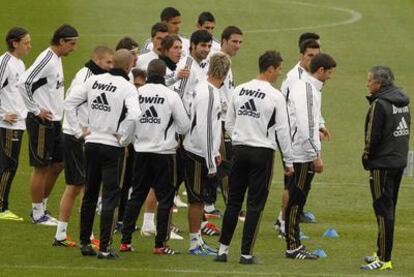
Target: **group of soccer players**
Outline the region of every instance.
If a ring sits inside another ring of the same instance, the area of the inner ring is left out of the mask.
[[[30,33],[22,28],[13,28],[6,35],[8,51],[0,57],[0,119],[1,140],[0,219],[24,220],[9,210],[8,195],[17,169],[23,131],[27,128],[30,162],[33,170],[30,180],[32,203],[31,219],[34,224],[57,226],[53,246],[76,247],[66,233],[75,198],[83,192],[80,220],[80,249],[83,256],[96,256],[100,259],[118,259],[118,254],[111,246],[114,229],[122,234],[120,252],[133,252],[132,237],[141,208],[145,204],[144,223],[140,233],[155,236],[154,255],[174,255],[179,253],[166,244],[170,238],[181,238],[171,220],[175,205],[186,206],[177,196],[180,184],[184,182],[188,200],[189,255],[214,256],[214,261],[226,263],[230,244],[239,218],[244,220],[240,264],[255,264],[260,262],[252,253],[272,179],[274,152],[279,147],[284,162],[285,190],[282,197],[282,207],[278,220],[279,228],[287,243],[286,257],[294,259],[318,259],[300,241],[299,223],[314,174],[322,172],[321,141],[330,137],[321,114],[322,86],[331,77],[337,64],[331,56],[320,52],[319,35],[305,32],[299,39],[300,61],[288,74],[280,92],[272,86],[281,74],[283,58],[274,50],[259,53],[257,77],[234,88],[231,58],[236,55],[242,44],[243,33],[236,25],[224,28],[219,42],[213,39],[215,20],[211,12],[200,13],[196,29],[188,40],[178,34],[182,16],[176,8],[168,7],[161,12],[160,21],[151,27],[151,38],[144,43],[140,55],[138,43],[127,36],[120,40],[115,51],[105,45],[94,48],[90,59],[77,73],[65,95],[62,59],[76,49],[79,35],[75,28],[65,24],[56,30],[50,44],[27,70],[21,60],[31,49]],[[67,185],[61,199],[58,219],[53,218],[47,208],[47,200],[63,168]],[[218,187],[226,205],[221,230],[208,221],[208,217],[219,216],[215,206]],[[92,233],[95,212],[100,203],[100,241]],[[208,246],[203,239],[202,235],[220,235],[218,250]],[[245,217],[241,208],[247,196]]]

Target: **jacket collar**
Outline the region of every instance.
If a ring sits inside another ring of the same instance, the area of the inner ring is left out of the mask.
[[[107,73],[108,71],[103,69],[100,67],[95,63],[91,60],[89,60],[86,64],[85,62],[85,67],[86,67],[91,70],[94,75],[97,75]]]
[[[111,75],[124,77],[128,82],[130,80],[127,73],[123,70],[119,68],[113,68],[109,70],[109,72]]]
[[[165,85],[165,81],[164,77],[155,75],[153,75],[148,77],[146,83],[160,84]]]
[[[172,71],[175,71],[177,67],[177,64],[173,62],[170,58],[166,57],[167,56],[160,55],[159,58],[165,62],[167,67]]]
[[[309,73],[308,79],[315,87],[318,91],[321,91],[323,87],[324,83],[321,81],[317,79],[311,75]]]

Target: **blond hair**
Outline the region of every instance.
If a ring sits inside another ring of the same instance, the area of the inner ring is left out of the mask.
[[[229,71],[231,64],[231,63],[230,59],[228,55],[223,53],[215,53],[210,59],[209,67],[207,75],[210,77],[214,78],[221,79],[226,77]]]

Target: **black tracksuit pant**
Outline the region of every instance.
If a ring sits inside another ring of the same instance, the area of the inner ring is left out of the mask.
[[[246,255],[252,255],[254,245],[259,229],[260,222],[263,210],[268,196],[270,184],[272,179],[274,150],[267,148],[254,147],[239,145],[233,145],[233,164],[229,179],[229,184],[228,201],[223,219],[221,236],[219,242],[225,245],[230,245],[238,220],[239,213],[242,207],[242,204],[247,190],[247,212],[243,230],[241,254]]]
[[[396,207],[401,179],[402,179],[403,169],[375,169],[370,171],[370,186],[373,202],[373,206],[377,221],[378,226],[377,249],[377,254],[380,260],[386,262],[390,261],[393,244],[395,217]]]
[[[80,240],[82,245],[90,244],[90,235],[92,232],[96,206],[101,186],[103,183],[102,192],[102,207],[100,227],[100,251],[107,252],[107,247],[111,245],[114,225],[117,217],[116,215],[120,197],[120,187],[123,181],[123,177],[125,169],[125,148],[118,147],[95,143],[85,143],[86,170],[86,186],[81,208]]]
[[[288,186],[289,194],[289,201],[285,213],[285,226],[287,249],[292,250],[296,249],[301,246],[300,235],[300,230],[299,226],[300,220],[300,216],[303,212],[303,208],[306,202],[308,194],[311,188],[311,183],[315,173],[313,169],[313,162],[308,162],[304,163],[294,163],[294,183]]]
[[[174,154],[162,154],[139,152],[135,152],[133,191],[130,198],[127,203],[124,214],[122,234],[122,243],[130,244],[132,239],[132,234],[135,230],[135,225],[141,209],[145,201],[151,187],[153,187],[158,202],[157,215],[157,233],[155,239],[155,247],[161,247],[165,246],[165,242],[169,239],[169,228],[171,219],[171,215],[175,192],[176,172],[175,164],[176,162]]]
[[[127,201],[128,201],[129,192],[131,187],[132,187],[133,178],[133,174],[134,166],[133,168],[134,160],[134,156],[135,150],[134,152],[133,144],[131,144],[127,147],[128,151],[128,154],[126,160],[125,172],[123,182],[121,189],[121,194],[119,207],[118,212],[118,222],[122,222]]]
[[[22,141],[23,130],[15,130],[4,128],[0,128],[0,212],[3,212],[9,209],[9,196],[11,185],[18,167],[19,157],[20,150]]]

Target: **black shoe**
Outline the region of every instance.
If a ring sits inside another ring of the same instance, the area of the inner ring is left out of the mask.
[[[109,250],[108,248],[108,252],[104,252],[100,251],[99,252],[97,256],[98,259],[104,259],[111,260],[115,260],[120,258],[117,253],[113,250]]]
[[[214,259],[215,262],[227,262],[227,254],[224,253],[220,255],[217,255]]]
[[[90,244],[86,245],[81,245],[80,250],[81,250],[81,254],[84,256],[96,256],[97,254],[92,245]]]
[[[256,264],[261,264],[261,263],[255,256],[251,256],[253,257],[249,259],[247,258],[243,258],[245,257],[241,256],[239,262],[241,264],[247,265]]]
[[[286,258],[302,260],[308,259],[309,260],[316,260],[320,257],[319,256],[307,251],[305,247],[302,245],[300,248],[295,251],[290,253],[286,251],[285,254]]]

